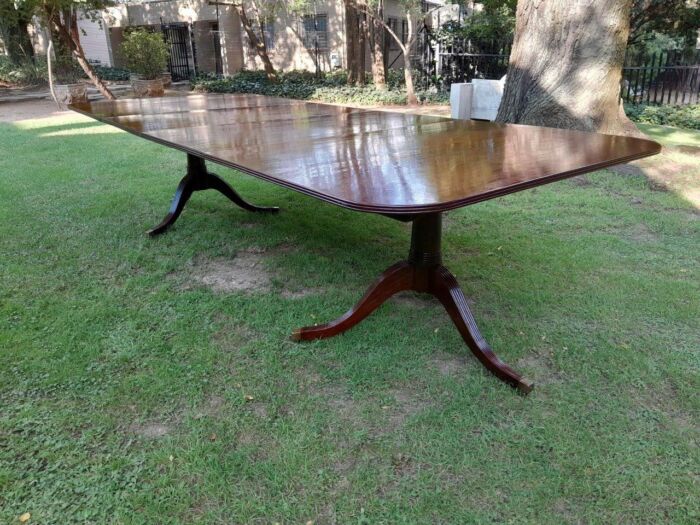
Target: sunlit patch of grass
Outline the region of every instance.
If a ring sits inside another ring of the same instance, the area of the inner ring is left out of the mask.
[[[184,168],[185,155],[76,116],[27,121],[0,127],[0,523],[14,523],[23,512],[31,512],[31,523],[478,523],[695,523],[699,514],[695,471],[698,463],[698,334],[700,330],[700,227],[696,210],[674,192],[652,187],[646,177],[604,171],[465,208],[446,215],[445,262],[461,282],[487,339],[501,356],[539,384],[526,399],[491,377],[474,361],[439,304],[413,297],[391,301],[344,337],[296,345],[287,338],[294,328],[341,315],[383,269],[407,254],[408,227],[383,217],[351,213],[217,166],[217,171],[253,202],[283,207],[279,216],[247,214],[213,192],[196,193],[174,229],[154,240],[143,232],[161,219]],[[211,290],[200,276],[207,261],[221,263],[253,252],[270,280],[265,290]]]
[[[657,125],[637,123],[637,127],[646,134],[663,145],[668,146],[679,146],[683,145],[696,147],[700,148],[700,131],[696,130],[684,129]]]

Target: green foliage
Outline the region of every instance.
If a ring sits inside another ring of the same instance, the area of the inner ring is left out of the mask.
[[[71,84],[76,83],[87,78],[82,68],[69,52],[60,46],[56,46],[57,53],[53,62],[52,66],[54,74],[54,82],[61,84]]]
[[[223,93],[250,93],[299,99],[336,103],[351,103],[372,105],[387,104],[406,104],[406,95],[403,89],[403,71],[390,71],[387,90],[378,90],[370,83],[365,86],[347,86],[347,72],[341,71],[318,75],[307,71],[293,71],[280,73],[278,82],[272,83],[268,81],[264,71],[243,71],[230,77],[219,78],[212,76],[201,76],[193,81],[193,87],[196,91]],[[445,103],[445,95],[434,93],[418,92],[418,100]]]
[[[24,61],[19,64],[14,63],[8,56],[0,56],[0,83],[7,84],[13,86],[29,86],[46,84],[48,80],[47,66],[45,57],[37,57],[33,60],[28,60]]]
[[[501,0],[487,3],[481,11],[475,12],[464,20],[462,24],[452,21],[448,22],[435,32],[435,38],[449,42],[455,38],[469,40],[475,48],[483,47],[490,48],[495,43],[512,41],[515,27],[515,3]]]
[[[107,81],[129,81],[131,72],[126,69],[97,65],[99,66],[94,66],[95,71],[100,79]]]
[[[697,31],[700,24],[700,2],[696,0],[634,0],[631,14],[629,43],[636,47],[644,47],[647,40],[653,40],[656,34],[662,34],[681,43],[682,47],[694,47],[697,36]]]
[[[135,30],[126,35],[124,41],[121,45],[121,51],[126,60],[127,66],[132,72],[141,76],[145,79],[155,79],[162,75],[166,69],[169,52],[167,46],[161,34],[157,32],[151,32],[143,30]]]
[[[642,123],[660,125],[691,129],[700,130],[700,105],[689,105],[683,106],[663,105],[659,106],[653,105],[626,105],[625,110],[628,117],[633,121]]]

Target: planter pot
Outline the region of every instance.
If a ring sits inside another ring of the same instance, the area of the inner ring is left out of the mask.
[[[87,85],[82,83],[76,83],[72,84],[54,84],[54,90],[57,100],[60,105],[65,106],[69,104],[87,102]]]
[[[162,78],[150,79],[133,78],[132,76],[131,83],[135,97],[159,97],[164,95],[164,87]]]
[[[170,72],[166,72],[162,74],[162,79],[164,87],[169,87],[172,83],[172,76]]]

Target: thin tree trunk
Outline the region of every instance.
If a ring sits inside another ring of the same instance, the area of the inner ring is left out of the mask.
[[[270,60],[264,41],[264,34],[260,39],[255,32],[242,4],[235,4],[234,6],[238,14],[244,29],[247,35],[251,45],[255,50],[257,54],[262,61],[267,77],[270,81],[275,82],[279,79],[276,71]]]
[[[415,91],[413,80],[412,72],[412,68],[409,60],[404,57],[405,59],[404,75],[406,87],[407,103],[410,105],[418,105],[418,100]]]
[[[411,52],[416,40],[414,21],[410,12],[408,12],[407,15],[408,35],[408,39],[404,49],[404,74],[406,87],[407,101],[408,105],[415,105],[419,103],[415,93],[411,60]]]
[[[386,65],[384,49],[384,44],[385,40],[383,26],[377,19],[373,17],[368,25],[369,27],[369,39],[371,48],[372,72],[374,87],[381,90],[387,90],[386,77]],[[381,3],[377,12],[377,17],[382,18]]]
[[[47,13],[47,17],[55,28],[57,36],[73,55],[87,76],[104,97],[109,100],[115,100],[116,98],[111,92],[103,80],[98,77],[92,66],[86,59],[80,40],[77,25],[77,18],[75,13],[68,14],[63,21],[58,14]],[[70,21],[70,29],[66,26],[66,21]]]
[[[358,19],[356,10],[352,0],[345,0],[346,42],[346,48],[348,76],[347,82],[352,85],[356,84],[358,80],[358,56],[357,52],[358,46]]]
[[[52,98],[59,109],[61,108],[57,96],[55,92],[54,86],[52,57],[53,53],[53,40],[51,36],[51,31],[48,31],[49,37],[47,52],[46,59],[47,57],[47,67],[49,87]]]
[[[367,24],[366,15],[358,13],[357,20],[358,24],[358,28],[357,32],[358,36],[357,41],[357,81],[358,85],[366,85],[366,69],[367,37]]]
[[[629,33],[630,10],[633,0],[519,0],[517,7],[515,39],[511,53],[504,93],[496,121],[593,131],[614,134],[641,135],[634,124],[625,116],[620,97],[621,72]]]

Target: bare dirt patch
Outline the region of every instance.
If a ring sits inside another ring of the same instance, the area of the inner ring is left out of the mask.
[[[234,258],[228,259],[207,259],[196,261],[190,276],[192,280],[208,287],[213,291],[219,293],[227,293],[245,291],[269,291],[271,284],[271,276],[264,266],[264,257],[256,251],[238,252]]]
[[[463,375],[468,367],[472,364],[473,360],[469,360],[468,356],[464,355],[455,355],[443,352],[439,352],[429,359],[429,364],[441,374],[441,375],[449,377],[455,377]]]
[[[53,101],[45,100],[28,100],[19,102],[8,102],[0,103],[0,122],[17,122],[22,120],[57,116],[72,115],[76,114],[70,111],[59,110]]]
[[[563,375],[554,363],[549,352],[541,352],[537,353],[533,351],[517,361],[515,368],[525,375],[528,378],[534,381],[536,385],[545,385],[559,383],[564,380]]]
[[[141,437],[152,439],[164,437],[171,432],[170,426],[160,423],[147,423],[143,424],[134,424],[129,427],[129,431]]]
[[[415,292],[402,292],[390,298],[390,301],[396,304],[412,308],[424,308],[439,305],[437,299],[430,295],[426,294],[422,294]]]
[[[194,418],[199,419],[207,417],[217,418],[221,416],[224,409],[225,401],[224,397],[219,395],[211,395],[206,400],[199,410],[195,413]]]
[[[421,394],[417,391],[402,388],[392,390],[390,393],[394,399],[394,403],[388,406],[386,410],[388,414],[387,424],[379,431],[390,432],[395,431],[404,425],[409,418],[417,414],[430,407],[432,403],[424,394]]]

